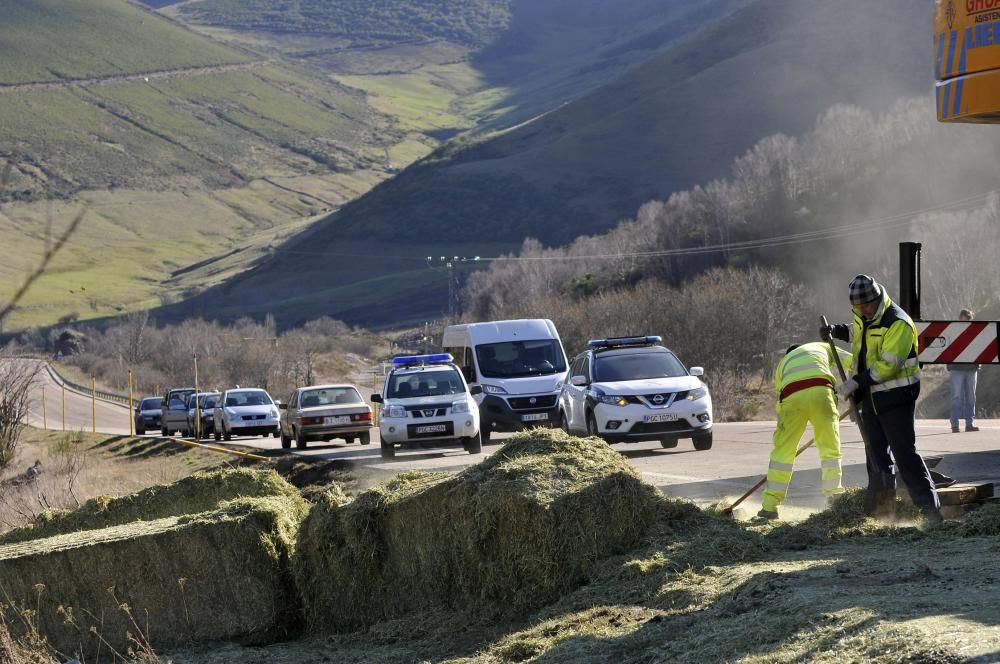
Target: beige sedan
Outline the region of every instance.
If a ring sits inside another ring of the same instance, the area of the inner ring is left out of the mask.
[[[281,444],[283,448],[290,448],[293,439],[298,449],[306,448],[308,441],[327,441],[338,438],[343,439],[347,443],[358,441],[363,445],[370,444],[370,432],[372,425],[372,409],[363,399],[355,386],[347,384],[302,387],[295,390],[286,404],[281,404],[280,429]]]

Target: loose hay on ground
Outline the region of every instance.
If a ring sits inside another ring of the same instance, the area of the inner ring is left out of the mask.
[[[304,600],[308,624],[314,630],[342,631],[431,608],[462,608],[477,616],[518,616],[554,600],[585,581],[595,561],[638,545],[662,498],[654,488],[642,482],[623,457],[598,439],[579,439],[551,429],[519,433],[493,456],[457,475],[406,473],[346,504],[336,500],[322,500],[312,511],[301,529],[293,570]]]
[[[89,655],[109,645],[123,653],[130,645],[128,634],[142,634],[155,648],[192,642],[235,639],[250,642],[267,642],[284,634],[299,606],[289,568],[297,528],[305,513],[301,501],[284,496],[238,499],[213,512],[138,522],[0,546],[0,601],[6,603],[7,624],[16,629],[18,609],[38,609],[34,619],[37,629],[59,652]]]
[[[284,496],[305,506],[298,491],[272,470],[230,469],[195,474],[168,485],[156,486],[128,495],[119,497],[101,496],[88,501],[78,510],[49,510],[40,514],[34,524],[8,532],[0,537],[0,544],[8,544],[86,530],[98,529],[143,520],[147,521],[186,514],[194,514],[216,509],[221,502],[244,497]]]

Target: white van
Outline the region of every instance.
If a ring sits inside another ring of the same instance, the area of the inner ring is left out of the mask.
[[[483,392],[476,396],[479,406],[483,442],[488,441],[491,432],[520,430],[528,426],[556,426],[558,422],[558,399],[561,388],[567,379],[568,365],[561,341],[552,321],[547,319],[531,319],[472,323],[448,326],[444,331],[442,341],[443,351],[453,356],[470,386],[479,385]]]

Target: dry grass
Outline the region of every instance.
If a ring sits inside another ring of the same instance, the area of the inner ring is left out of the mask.
[[[29,524],[44,511],[52,509],[75,509],[88,500],[103,495],[125,495],[154,485],[169,484],[198,471],[227,466],[228,459],[168,441],[76,432],[65,433],[28,428],[11,465],[0,473],[0,533]],[[14,482],[36,461],[41,461],[42,473],[35,482],[19,485]]]

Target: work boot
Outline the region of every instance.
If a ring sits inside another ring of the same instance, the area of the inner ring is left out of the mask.
[[[761,509],[756,516],[759,519],[770,521],[777,520],[778,518],[778,512],[764,509]]]
[[[966,432],[976,432],[980,431],[979,427],[972,425],[968,425],[964,428]]]
[[[953,425],[951,428],[952,433],[959,433],[960,431],[958,425]]]
[[[928,470],[932,481],[936,488],[944,488],[949,487],[955,484],[956,480],[944,474],[934,470]]]

